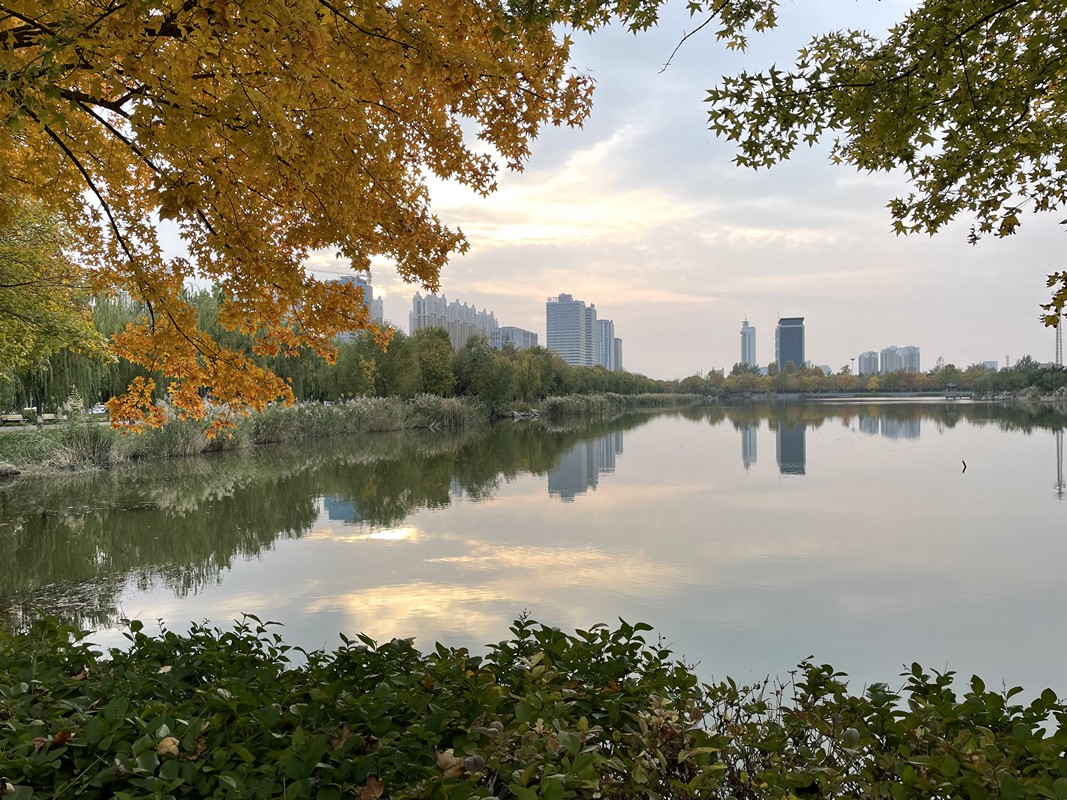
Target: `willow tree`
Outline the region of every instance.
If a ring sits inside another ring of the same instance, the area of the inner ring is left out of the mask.
[[[739,73],[709,91],[711,131],[738,143],[737,164],[758,169],[791,157],[796,148],[832,136],[831,160],[867,171],[904,170],[912,190],[887,204],[897,233],[935,233],[958,216],[971,217],[970,239],[1015,234],[1025,211],[1048,212],[1061,208],[1067,200],[1067,5],[1063,0],[920,0],[900,22],[883,33],[845,29],[817,36],[798,52],[793,68]],[[1067,300],[1067,272],[1050,276],[1049,287],[1055,287],[1045,322],[1055,324]]]
[[[70,239],[55,218],[46,215],[39,209],[21,204],[14,208],[0,227],[0,380],[20,374],[31,376],[56,353],[65,350],[95,357],[105,351],[103,338],[93,325],[86,289],[87,279],[84,271],[70,259],[62,244]]]
[[[113,339],[118,353],[169,379],[167,392],[180,412],[200,415],[204,394],[240,409],[292,396],[285,382],[198,328],[194,310],[180,297],[183,282],[196,276],[216,284],[224,300],[220,323],[255,338],[255,354],[295,353],[306,347],[327,357],[339,331],[373,328],[357,287],[313,279],[302,267],[310,251],[331,249],[362,271],[377,257],[390,261],[404,278],[432,290],[449,255],[467,248],[462,233],[443,224],[431,211],[425,179],[431,175],[489,194],[500,167],[521,168],[542,125],[580,125],[589,111],[592,82],[569,67],[570,29],[591,29],[616,17],[635,29],[653,24],[658,0],[621,0],[613,4],[568,0],[255,0],[7,0],[0,10],[0,199],[29,195],[53,210],[68,224],[99,289],[120,288],[148,308],[144,320]],[[741,38],[747,26],[769,24],[757,0],[707,3],[724,38]],[[112,408],[113,418],[159,420],[152,381],[144,380]],[[156,226],[160,219],[174,223],[186,250],[177,257],[161,248]]]

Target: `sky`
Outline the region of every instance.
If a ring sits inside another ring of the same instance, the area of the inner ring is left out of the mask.
[[[498,323],[533,330],[545,344],[545,300],[562,292],[596,305],[599,318],[611,318],[622,341],[624,369],[667,380],[729,368],[740,359],[740,327],[745,318],[757,328],[757,359],[762,365],[774,359],[774,330],[779,317],[805,317],[807,359],[837,371],[865,351],[908,345],[920,347],[922,370],[932,369],[939,357],[960,367],[983,361],[1054,360],[1056,335],[1039,321],[1040,304],[1048,300],[1047,274],[1064,269],[1062,215],[1026,216],[1016,236],[967,244],[969,217],[933,236],[896,237],[885,203],[908,190],[900,174],[866,174],[828,163],[828,146],[816,146],[769,170],[753,171],[733,166],[734,147],[707,131],[706,91],[724,74],[792,63],[793,53],[817,33],[852,25],[880,33],[908,7],[898,0],[841,2],[813,0],[783,5],[777,31],[753,35],[746,53],[729,53],[707,29],[684,43],[666,70],[662,68],[685,33],[697,26],[680,5],[668,6],[656,29],[635,36],[617,28],[576,37],[572,63],[597,81],[592,114],[582,129],[546,129],[533,145],[533,154],[523,173],[501,172],[498,191],[485,200],[459,187],[435,183],[431,188],[435,213],[469,237],[470,253],[453,259],[442,273],[442,295],[494,312]],[[414,287],[383,265],[371,275],[376,296],[384,296],[386,319],[406,331]],[[347,268],[324,254],[308,266],[324,277]]]

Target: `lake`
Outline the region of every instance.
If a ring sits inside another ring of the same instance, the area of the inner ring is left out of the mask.
[[[854,685],[880,680],[896,685],[906,664],[983,676],[988,684],[1067,690],[1066,515],[1062,458],[1065,415],[1048,408],[940,401],[936,403],[721,405],[627,416],[611,422],[553,428],[537,423],[505,423],[480,432],[391,434],[282,446],[187,460],[145,463],[109,472],[18,482],[0,488],[0,610],[9,624],[46,610],[79,622],[103,645],[120,645],[123,616],[182,630],[193,620],[225,625],[245,612],[284,623],[284,639],[307,648],[336,647],[340,631],[477,648],[506,636],[509,623],[522,613],[565,629],[624,619],[647,622],[705,678],[782,676],[809,654],[852,675]]]

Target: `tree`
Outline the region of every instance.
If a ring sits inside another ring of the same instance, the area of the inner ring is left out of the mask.
[[[506,404],[515,398],[515,367],[507,358],[492,349],[488,341],[484,336],[472,335],[464,346],[456,354],[454,365],[457,393],[476,397],[487,405],[493,413],[500,411]]]
[[[92,324],[92,311],[85,291],[86,275],[66,254],[59,243],[70,238],[55,219],[44,214],[39,208],[20,206],[13,209],[6,225],[0,228],[0,350],[3,354],[5,372],[11,373],[38,368],[60,350],[70,350],[89,355],[101,355],[104,351],[104,341]]]
[[[453,371],[453,362],[455,355],[449,336],[445,330],[436,327],[417,330],[410,338],[416,349],[421,376],[420,392],[448,396],[452,394],[455,383],[455,375]]]
[[[1006,237],[1018,229],[1023,208],[1042,213],[1062,207],[1067,197],[1067,167],[1061,154],[1067,141],[1067,82],[1063,81],[1067,46],[1067,4],[1061,0],[1040,3],[991,0],[922,0],[898,23],[881,36],[858,30],[842,30],[814,37],[798,54],[793,68],[730,76],[709,92],[711,130],[738,143],[737,164],[760,169],[790,157],[800,144],[812,145],[825,135],[833,136],[831,159],[867,171],[903,170],[915,191],[888,204],[897,233],[936,232],[961,214],[973,215],[972,242],[987,234]],[[1049,277],[1054,292],[1045,323],[1055,325],[1067,302],[1067,271]],[[758,0],[771,8],[775,0]]]
[[[410,337],[400,331],[394,331],[390,342],[384,350],[378,349],[377,366],[375,380],[375,388],[378,395],[383,397],[390,396],[412,397],[420,390],[421,380],[419,354]]]
[[[361,271],[382,257],[410,281],[435,290],[448,255],[468,247],[461,233],[444,225],[429,208],[428,178],[456,181],[483,195],[493,191],[498,167],[521,168],[542,125],[580,125],[590,109],[592,81],[569,67],[570,29],[590,30],[617,18],[634,31],[654,24],[659,0],[622,0],[614,4],[559,0],[453,2],[449,0],[262,0],[255,2],[156,0],[11,0],[0,11],[0,222],[10,222],[12,197],[34,199],[68,226],[92,272],[96,290],[118,287],[146,307],[143,321],[113,339],[116,352],[167,377],[170,399],[184,415],[202,414],[204,393],[238,410],[293,396],[285,381],[198,328],[195,312],[182,296],[183,282],[195,276],[216,284],[222,300],[219,324],[255,338],[255,355],[289,354],[308,349],[331,358],[338,332],[369,329],[384,342],[388,334],[373,327],[358,287],[310,278],[302,265],[311,251],[332,249]],[[759,3],[715,4],[707,2],[722,38],[740,44],[747,26],[769,24]],[[111,409],[116,419],[159,421],[154,380],[145,379]],[[187,252],[172,256],[163,252],[156,226],[160,218],[176,226]]]

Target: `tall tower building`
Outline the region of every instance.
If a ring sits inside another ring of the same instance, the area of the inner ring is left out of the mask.
[[[614,336],[614,324],[612,320],[598,320],[596,306],[576,300],[569,294],[561,294],[557,297],[549,297],[546,302],[546,346],[557,353],[568,364],[574,366],[593,366],[600,365],[612,370],[621,369],[621,341]]]
[[[557,297],[546,299],[546,346],[557,353],[569,366],[585,365],[589,356],[591,342],[586,322],[588,309],[583,301],[575,300],[571,294],[561,294]]]
[[[617,369],[614,357],[614,324],[612,320],[604,319],[597,320],[598,334],[598,350],[597,363],[608,370],[613,370]]]
[[[740,364],[747,366],[757,366],[756,355],[756,328],[745,319],[743,322],[741,330],[741,353]]]
[[[805,341],[804,320],[802,316],[792,318],[780,318],[776,329],[775,340],[776,361],[780,370],[784,369],[789,362],[799,369],[805,365]]]

